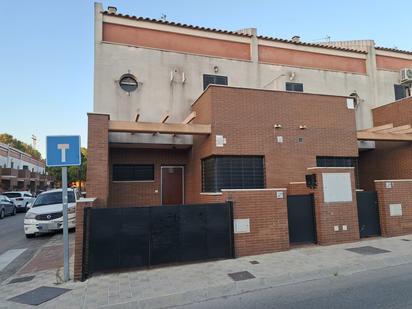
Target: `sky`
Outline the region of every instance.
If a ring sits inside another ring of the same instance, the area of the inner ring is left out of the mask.
[[[1,13],[0,21],[0,133],[8,133],[29,144],[33,133],[37,138],[37,149],[45,156],[45,136],[50,135],[81,135],[82,146],[87,146],[87,112],[93,112],[93,45],[94,1],[84,0],[61,1],[57,0],[26,0],[12,1],[0,0]],[[329,36],[332,41],[339,40],[373,39],[378,46],[412,50],[411,22],[412,18],[412,0],[384,1],[361,0],[329,1],[318,0],[272,1],[218,1],[212,0],[206,1],[164,1],[112,0],[102,2],[104,6],[116,6],[119,13],[155,18],[159,18],[165,13],[167,20],[208,27],[231,30],[253,27],[258,28],[258,34],[287,39],[298,34],[304,42],[318,42]]]

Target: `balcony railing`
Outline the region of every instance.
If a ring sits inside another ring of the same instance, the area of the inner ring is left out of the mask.
[[[18,176],[18,170],[13,168],[2,168],[1,173],[2,178],[17,178]]]
[[[30,178],[30,174],[31,174],[29,170],[24,169],[22,170],[18,170],[18,178],[24,179],[28,179]]]
[[[31,172],[30,174],[30,178],[33,179],[39,179],[39,173],[35,172]]]

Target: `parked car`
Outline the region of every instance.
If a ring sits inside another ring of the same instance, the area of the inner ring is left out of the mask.
[[[7,215],[15,215],[16,213],[16,208],[14,204],[8,197],[4,195],[0,195],[0,219],[2,219]]]
[[[27,238],[35,237],[36,234],[41,233],[45,233],[57,231],[63,229],[63,212],[62,193],[62,189],[55,189],[39,194],[25,215],[24,224],[24,231]],[[67,189],[68,197],[68,228],[71,229],[75,228],[76,220],[75,215],[76,203],[81,198],[78,189]]]
[[[26,212],[28,208],[28,204],[33,202],[34,199],[31,193],[27,191],[14,191],[10,192],[7,192],[1,193],[6,196],[12,201],[13,201],[16,207],[17,212]]]

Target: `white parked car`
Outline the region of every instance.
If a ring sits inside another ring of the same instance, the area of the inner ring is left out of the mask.
[[[40,233],[45,233],[57,231],[63,229],[63,218],[62,189],[57,189],[53,190],[47,191],[38,195],[34,202],[30,207],[25,216],[24,223],[24,231],[27,238],[31,238]],[[68,228],[71,229],[75,228],[76,221],[75,214],[76,204],[80,197],[80,192],[76,189],[68,189]]]
[[[6,196],[15,204],[17,212],[21,211],[26,212],[30,203],[32,203],[34,199],[31,193],[27,191],[9,191],[11,192],[7,192],[1,193]]]

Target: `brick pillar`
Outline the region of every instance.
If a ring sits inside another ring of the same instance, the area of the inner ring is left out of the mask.
[[[233,220],[248,220],[249,224],[250,230],[246,232],[235,231],[234,237],[235,253],[236,257],[261,254],[289,250],[289,238],[287,208],[287,193],[285,188],[274,188],[270,189],[254,189],[250,190],[244,189],[223,190],[223,200],[229,200],[233,202]]]
[[[317,181],[317,188],[313,190],[314,195],[316,227],[317,233],[318,244],[325,245],[355,241],[360,240],[357,208],[355,180],[353,168],[328,168],[317,167],[307,169],[307,174],[315,174]],[[327,202],[325,201],[323,177],[326,174],[334,174],[337,173],[350,174],[350,188],[352,196],[351,201],[345,201]]]
[[[412,233],[412,180],[406,179],[401,179],[397,180],[375,180],[374,182],[378,197],[381,232],[382,236],[386,237],[390,237],[404,235]]]
[[[88,207],[93,207],[93,203],[95,202],[95,198],[85,198],[87,199],[82,199],[77,202],[76,209],[76,226],[75,237],[74,260],[74,281],[78,281],[82,279],[83,263],[83,252],[84,230],[84,209]]]
[[[109,137],[108,133],[109,123],[109,115],[101,114],[96,114],[88,113],[88,155],[87,178],[87,196],[90,197],[96,198],[95,207],[107,207],[107,203],[109,192]]]

